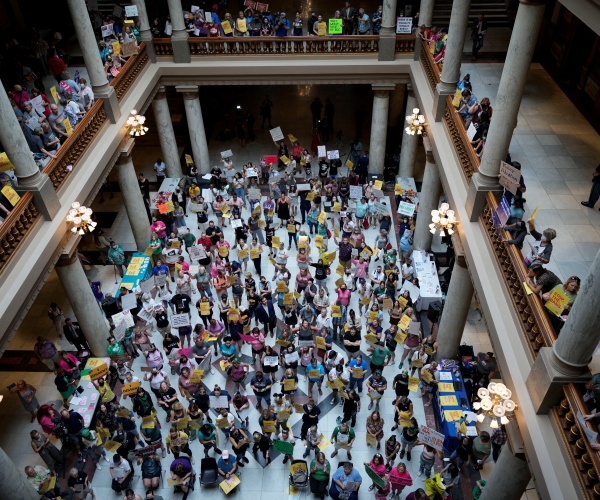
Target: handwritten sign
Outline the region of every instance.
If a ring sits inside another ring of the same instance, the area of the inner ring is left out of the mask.
[[[325,145],[318,145],[318,156],[319,158],[323,158],[326,157],[327,154]]]
[[[183,327],[191,325],[190,324],[189,318],[188,314],[179,314],[175,315],[171,315],[171,323],[173,328]]]
[[[331,151],[327,151],[327,158],[331,160],[334,159],[339,159],[339,150],[329,150]]]
[[[132,383],[128,383],[123,386],[122,391],[123,395],[130,396],[134,395],[137,391],[141,384],[140,382],[130,382]]]
[[[520,181],[521,173],[518,169],[503,161],[501,161],[500,169],[499,174],[500,174],[499,183],[509,191],[513,194],[517,193],[518,186],[520,185]]]
[[[546,301],[545,306],[550,312],[557,316],[561,316],[564,310],[565,306],[569,304],[570,298],[559,288],[554,288],[550,294],[548,301]]]
[[[396,22],[396,34],[411,34],[412,32],[413,19],[410,17],[397,17]]]
[[[414,214],[416,207],[415,205],[409,202],[401,201],[398,207],[398,213],[402,215],[411,216]]]
[[[420,430],[418,437],[419,440],[437,450],[442,451],[445,436],[441,433],[424,425],[421,425]]]
[[[329,21],[329,34],[342,34],[343,28],[343,20],[340,18],[330,18]]]
[[[280,127],[276,127],[272,129],[269,131],[274,142],[276,142],[284,140],[284,135]]]

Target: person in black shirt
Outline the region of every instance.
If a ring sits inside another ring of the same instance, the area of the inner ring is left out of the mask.
[[[405,414],[405,419],[413,414],[413,406],[411,401],[408,396],[398,396],[394,404],[395,409],[395,413],[394,420],[395,424],[392,428],[392,431],[395,431],[401,423],[401,413],[404,412]]]
[[[170,302],[175,308],[177,314],[181,314],[186,313],[190,317],[190,310],[191,298],[186,294],[181,294],[177,293],[171,298]]]
[[[450,455],[450,460],[455,462],[458,468],[461,469],[464,463],[468,463],[470,459],[472,452],[472,441],[470,436],[464,436],[461,441],[457,449]]]
[[[403,369],[402,373],[397,374],[394,378],[392,386],[394,390],[397,397],[408,397],[409,394],[408,383],[409,376],[407,371]]]
[[[600,197],[600,163],[592,173],[593,177],[592,178],[592,185],[588,199],[588,201],[582,201],[581,204],[589,208],[593,208],[596,203]]]
[[[77,449],[78,457],[81,456],[81,433],[84,427],[84,421],[82,416],[78,413],[72,410],[63,409],[61,412],[61,420],[67,431],[68,437]]]
[[[310,427],[318,424],[319,416],[322,410],[316,405],[314,400],[310,399],[307,404],[304,404],[303,407],[305,413],[302,416],[301,439],[304,440]]]
[[[217,226],[215,226],[214,221],[209,221],[209,226],[206,230],[205,232],[211,241],[213,246],[212,249],[216,251],[215,248],[216,243],[220,240],[220,238],[223,234],[221,229]]]
[[[171,374],[175,375],[175,368],[173,364],[171,364],[171,359],[177,359],[178,355],[178,350],[182,347],[180,343],[180,339],[169,331],[165,335],[163,342],[163,348],[169,360],[171,367]]]
[[[80,499],[87,498],[88,495],[91,494],[93,499],[96,498],[89,482],[87,473],[82,470],[81,472],[76,468],[71,468],[68,480],[68,485],[69,489],[73,492],[73,499]]]
[[[350,355],[354,355],[356,353],[360,350],[360,345],[354,345],[349,344],[358,342],[360,344],[361,336],[359,332],[357,332],[355,328],[349,328],[351,329],[344,334],[344,346],[346,350]]]

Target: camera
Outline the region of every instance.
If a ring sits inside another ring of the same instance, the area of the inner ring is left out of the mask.
[[[57,437],[62,440],[66,438],[68,434],[68,432],[63,421],[61,417],[54,417],[50,419],[52,420],[52,421],[55,425],[53,431],[56,436]]]

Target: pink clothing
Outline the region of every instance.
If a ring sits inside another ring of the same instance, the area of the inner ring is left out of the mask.
[[[150,228],[152,232],[156,233],[159,238],[163,238],[166,237],[166,226],[162,221],[158,221],[155,223],[151,224]]]
[[[369,264],[367,261],[360,262],[360,260],[353,260],[352,262],[356,268],[355,272],[355,276],[358,278],[365,278],[367,274],[367,271]]]
[[[351,291],[348,289],[344,290],[340,289],[337,290],[338,298],[340,304],[347,307],[348,306],[350,301]]]
[[[370,468],[379,476],[383,478],[386,474],[386,467],[384,463],[381,463],[377,465],[372,461],[371,461],[369,465]]]
[[[257,351],[259,351],[264,347],[265,339],[264,335],[260,332],[258,336],[252,335],[253,339],[250,343],[251,343],[252,350]]]
[[[412,486],[413,482],[409,472],[405,470],[404,473],[400,473],[396,467],[393,467],[389,474],[389,479],[391,483],[393,489],[401,491],[403,490],[405,486]]]
[[[75,365],[75,368],[70,367],[66,360],[65,359],[61,357],[60,361],[59,362],[59,368],[62,368],[66,374],[71,375],[72,375],[74,369],[76,369],[78,365],[78,360],[73,354],[69,353],[67,353],[68,360]]]

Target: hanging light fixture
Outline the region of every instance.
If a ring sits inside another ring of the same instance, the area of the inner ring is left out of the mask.
[[[443,238],[446,234],[451,235],[454,233],[454,228],[458,223],[453,210],[450,210],[450,207],[448,203],[442,203],[438,210],[431,210],[432,223],[429,226],[431,234],[435,234],[438,227]]]
[[[506,425],[515,418],[514,412],[517,407],[516,403],[511,400],[512,393],[504,384],[491,382],[487,388],[482,387],[478,389],[477,394],[481,401],[473,403],[473,409],[480,411],[475,420],[482,423],[488,415],[491,419],[490,428],[498,428],[500,424]]]
[[[66,220],[73,224],[71,232],[75,234],[83,235],[87,233],[91,233],[95,228],[97,224],[96,222],[91,220],[92,213],[93,213],[92,209],[84,206],[77,202],[75,202],[71,205],[71,209],[67,215]]]
[[[406,117],[407,124],[409,125],[405,128],[405,132],[409,135],[421,135],[426,136],[426,126],[425,119],[424,115],[420,114],[419,108],[414,108],[412,111],[413,114]]]
[[[130,136],[134,137],[143,136],[149,129],[146,127],[144,125],[146,119],[144,115],[139,115],[135,109],[132,109],[130,115],[128,118],[126,123],[130,128],[129,132]]]

